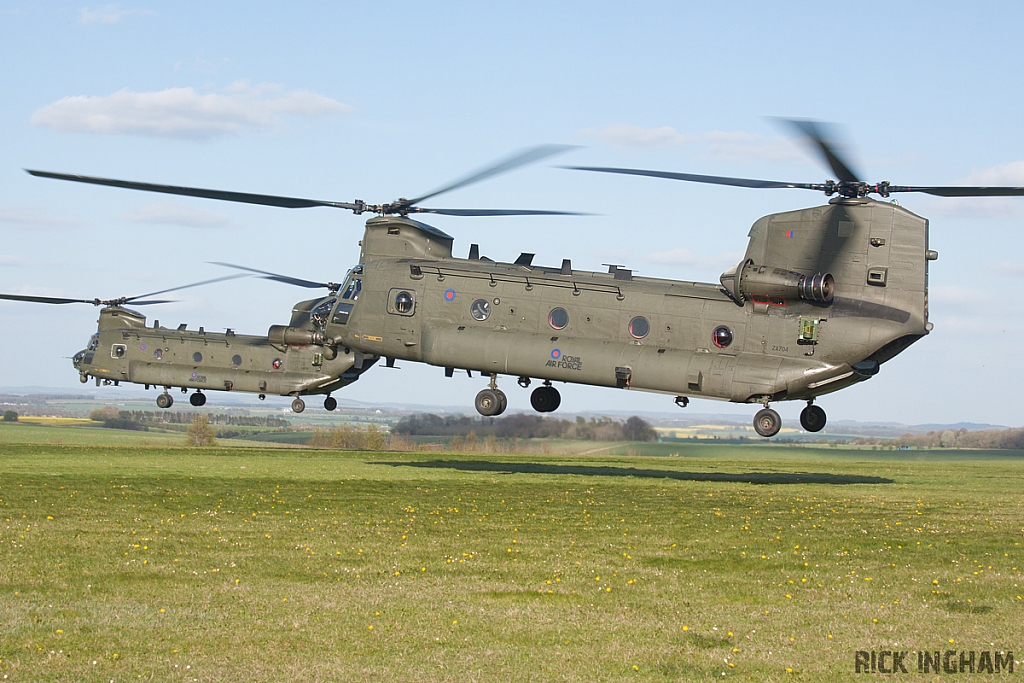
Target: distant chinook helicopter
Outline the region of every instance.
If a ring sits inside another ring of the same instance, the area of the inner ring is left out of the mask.
[[[83,377],[148,384],[171,387],[294,395],[293,410],[303,410],[302,394],[328,393],[325,408],[336,407],[330,392],[349,383],[381,358],[418,361],[445,368],[448,377],[458,368],[490,377],[488,386],[476,394],[475,407],[483,416],[501,415],[508,401],[497,385],[499,375],[515,376],[522,388],[540,379],[530,398],[536,411],[551,412],[561,404],[555,381],[666,393],[683,407],[694,397],[763,405],[754,418],[755,431],[766,438],[778,433],[783,422],[769,403],[786,400],[807,401],[799,420],[805,431],[822,430],[827,415],[813,400],[874,376],[882,365],[932,330],[928,317],[928,263],[939,255],[928,246],[928,221],[893,203],[875,201],[868,196],[916,191],[945,197],[1024,196],[1019,187],[924,187],[862,182],[814,122],[794,121],[795,125],[811,140],[839,179],[820,183],[795,183],[604,167],[568,167],[580,170],[637,175],[752,188],[814,189],[833,197],[827,205],[766,216],[754,222],[744,259],[713,284],[633,276],[632,271],[611,265],[607,273],[574,270],[568,258],[558,268],[533,265],[533,254],[523,253],[511,264],[483,258],[474,243],[466,259],[452,256],[453,237],[408,215],[422,213],[469,216],[570,214],[557,211],[422,208],[421,201],[562,151],[562,146],[536,147],[424,196],[385,204],[345,203],[162,185],[35,171],[31,175],[132,189],[289,208],[325,206],[378,214],[366,222],[359,261],[340,286],[303,280],[243,266],[234,266],[270,280],[329,289],[329,295],[296,304],[289,326],[274,326],[267,337],[212,335],[145,326],[145,318],[123,307],[130,299],[104,303],[95,340],[73,362]],[[44,302],[45,297],[0,296],[4,298]]]

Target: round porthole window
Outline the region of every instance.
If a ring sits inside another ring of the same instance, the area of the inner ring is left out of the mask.
[[[569,319],[568,314],[563,308],[558,307],[551,310],[549,314],[549,324],[553,329],[560,330],[566,327]]]
[[[406,314],[411,312],[413,308],[413,299],[411,294],[405,290],[396,295],[394,304],[396,312],[402,314]]]
[[[725,326],[717,326],[713,332],[713,343],[720,348],[726,348],[733,342],[733,334],[729,328]]]
[[[470,312],[473,318],[478,321],[484,321],[488,319],[491,311],[491,305],[487,300],[479,299],[472,303]]]
[[[650,326],[649,322],[645,317],[637,316],[630,320],[628,328],[631,336],[637,339],[641,339],[647,336],[650,330]]]
[[[236,354],[232,357],[232,361],[233,366],[237,367],[241,365],[242,363],[242,358],[241,356]]]
[[[201,352],[195,352],[192,357],[192,359],[194,363],[198,363],[202,362],[203,358],[203,356]]]
[[[281,368],[283,364],[282,360],[278,358],[275,358],[272,363],[272,367],[276,370]]]
[[[154,350],[153,354],[155,359],[158,360],[162,360],[164,355],[164,353],[163,349],[158,348]]]

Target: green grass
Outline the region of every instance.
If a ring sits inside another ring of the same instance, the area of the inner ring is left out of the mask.
[[[853,652],[862,649],[983,649],[1024,647],[1024,503],[1022,454],[904,453],[802,448],[673,444],[675,457],[470,455],[442,453],[365,453],[246,448],[187,449],[141,436],[94,430],[108,440],[74,443],[19,427],[0,429],[0,670],[10,680],[274,680],[519,681],[718,680],[844,680],[853,677]],[[29,434],[33,443],[18,443],[13,435]]]

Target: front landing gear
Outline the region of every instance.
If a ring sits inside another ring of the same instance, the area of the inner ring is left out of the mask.
[[[334,411],[337,407],[337,400],[329,395],[324,401],[324,408],[328,411]]]
[[[190,402],[192,406],[197,407],[201,407],[206,403],[206,399],[205,395],[197,391],[190,396]]]
[[[826,423],[826,414],[824,410],[818,406],[809,403],[800,413],[800,424],[807,432],[818,432],[822,430]]]
[[[293,401],[291,405],[292,410],[296,413],[300,413],[304,411],[305,407],[304,401],[300,398],[296,397]]]
[[[557,389],[550,385],[550,381],[546,380],[543,385],[535,389],[531,395],[531,406],[538,412],[553,412],[560,406],[560,394]]]
[[[484,416],[496,416],[501,414],[507,409],[507,397],[501,390],[497,388],[496,379],[496,375],[492,373],[489,387],[479,392],[475,399],[475,406],[478,412]]]
[[[170,408],[173,404],[173,397],[168,393],[166,387],[164,392],[157,397],[156,402],[157,406],[162,409]]]
[[[761,437],[771,437],[776,435],[780,431],[782,424],[781,418],[777,412],[767,407],[755,413],[754,422],[754,429]]]

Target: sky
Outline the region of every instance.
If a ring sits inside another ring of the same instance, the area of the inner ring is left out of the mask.
[[[0,11],[0,292],[92,298],[139,294],[227,274],[209,261],[227,261],[321,281],[339,280],[358,259],[363,217],[328,208],[292,210],[166,196],[32,178],[22,168],[329,200],[381,202],[420,195],[525,147],[549,142],[576,146],[563,155],[433,199],[434,207],[546,209],[591,212],[594,216],[470,218],[432,216],[429,222],[455,237],[455,254],[465,255],[473,241],[491,258],[510,261],[523,251],[537,253],[536,263],[602,270],[601,263],[621,263],[643,275],[713,282],[743,255],[750,225],[762,215],[822,204],[825,197],[801,190],[755,190],[566,171],[559,164],[616,166],[818,183],[831,174],[774,116],[834,122],[862,178],[899,184],[1024,184],[1024,134],[1021,130],[1024,5],[1016,3],[864,2],[830,9],[811,2],[470,2],[146,3],[94,4],[4,1]],[[1024,304],[1016,292],[1024,283],[1024,198],[972,200],[903,195],[899,203],[931,221],[931,319],[936,329],[866,382],[819,400],[831,418],[911,423],[968,421],[1021,426],[1017,387],[1024,385]],[[69,359],[95,330],[96,310],[88,306],[46,306],[0,301],[0,385],[81,389]],[[282,322],[307,291],[253,278],[182,291],[179,302],[145,309],[150,319],[258,334]],[[375,368],[338,395],[352,400],[467,406],[484,382],[415,363],[399,363],[401,370]],[[671,396],[565,385],[561,410],[673,410]],[[757,408],[696,400],[696,411],[752,416]],[[529,409],[529,392],[504,379],[511,409]],[[802,403],[775,404],[787,421],[795,420]]]

